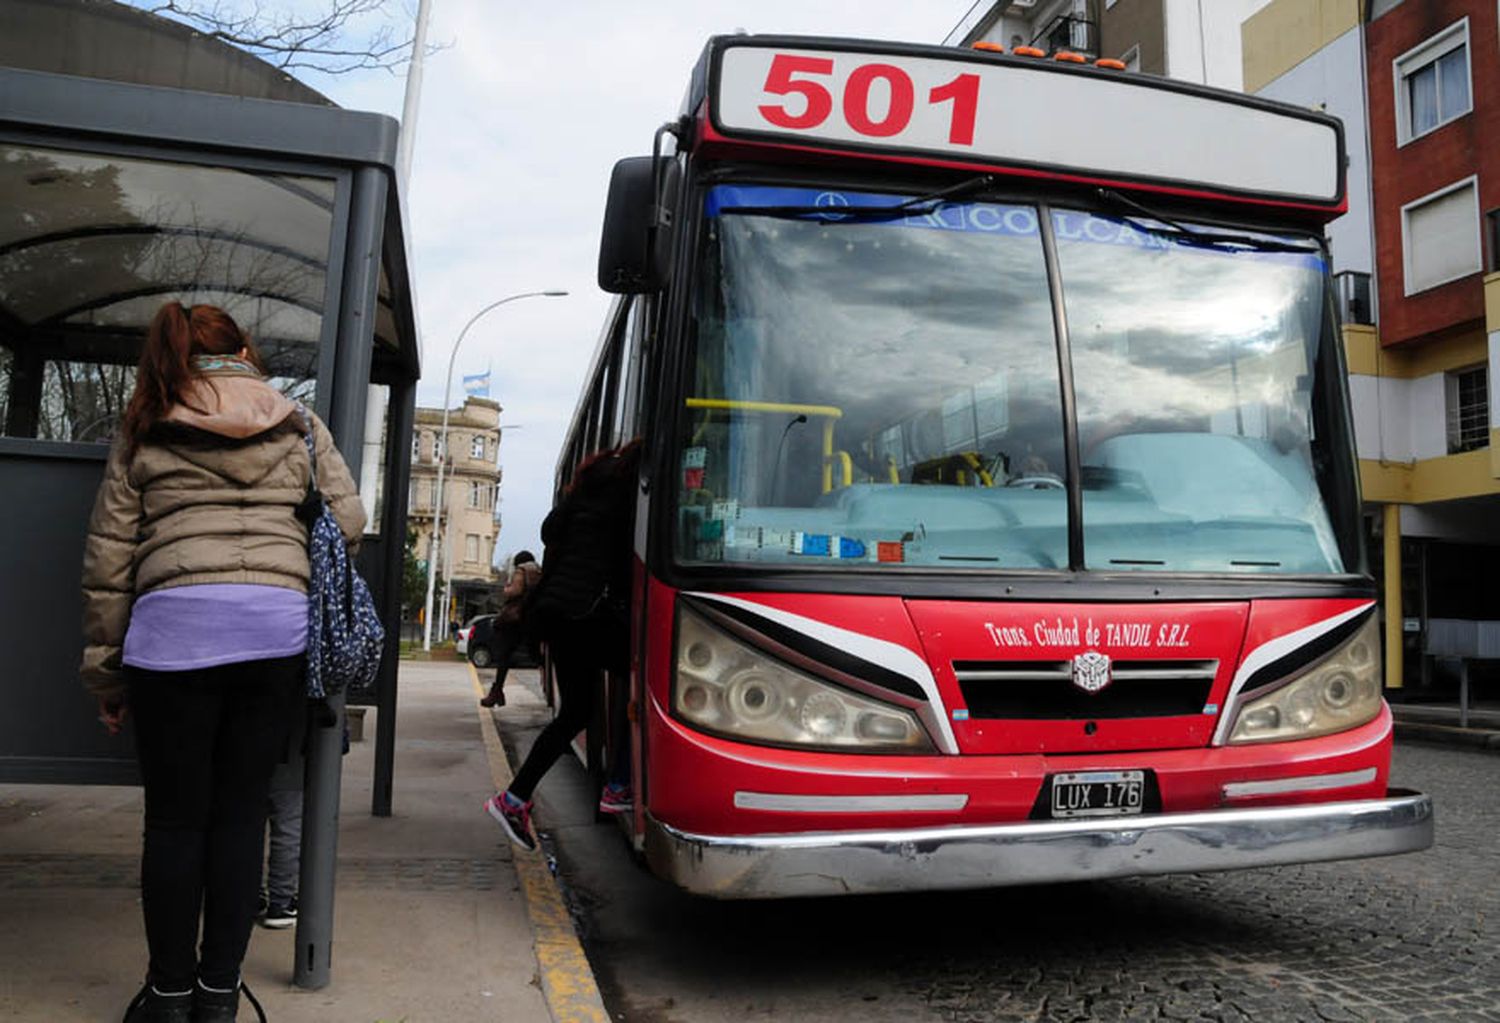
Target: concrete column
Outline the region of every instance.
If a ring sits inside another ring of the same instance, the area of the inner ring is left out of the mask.
[[[1400,505],[1394,502],[1383,505],[1383,524],[1384,570],[1383,591],[1385,618],[1385,672],[1387,688],[1398,689],[1403,686],[1403,627]]]

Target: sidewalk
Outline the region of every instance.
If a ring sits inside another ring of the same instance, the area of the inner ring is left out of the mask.
[[[1479,749],[1500,751],[1500,711],[1490,705],[1481,705],[1470,710],[1467,726],[1461,726],[1458,706],[1450,704],[1398,704],[1392,704],[1395,733],[1398,739],[1402,739]]]
[[[373,818],[369,812],[375,729],[372,709],[363,740],[345,759],[331,985],[313,993],[291,987],[295,931],[254,930],[244,975],[274,1023],[473,1021],[605,1020],[591,976],[584,975],[582,997],[558,1010],[556,962],[584,963],[574,937],[541,857],[513,854],[501,831],[480,809],[498,771],[508,771],[489,712],[481,712],[467,664],[402,662],[393,817]],[[146,955],[137,891],[141,810],[139,789],[114,787],[0,786],[0,1019],[51,1023],[117,1021],[144,974]],[[534,696],[520,671],[506,690],[523,698]],[[244,1004],[239,1019],[256,1018]]]

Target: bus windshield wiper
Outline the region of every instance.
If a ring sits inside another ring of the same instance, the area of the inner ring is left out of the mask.
[[[1282,252],[1321,255],[1321,250],[1317,247],[1243,234],[1203,230],[1185,225],[1114,190],[1101,188],[1096,191],[1099,198],[1121,211],[1121,219],[1138,231],[1174,240],[1187,246],[1227,251]],[[1145,216],[1156,223],[1143,223],[1138,216]]]
[[[987,188],[994,183],[993,175],[980,175],[940,190],[889,205],[863,206],[761,205],[724,206],[719,209],[719,215],[748,215],[795,218],[820,216],[828,223],[893,219],[914,215],[923,215],[935,211],[943,202]]]

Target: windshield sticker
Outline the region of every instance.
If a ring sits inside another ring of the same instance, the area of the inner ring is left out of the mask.
[[[758,186],[722,186],[709,188],[705,201],[705,213],[714,218],[739,206],[741,214],[754,216],[754,207],[803,207],[827,209],[828,213],[808,213],[805,219],[812,223],[820,219],[832,223],[848,220],[861,226],[909,228],[1034,238],[1039,232],[1037,211],[1029,206],[974,202],[935,203],[908,215],[886,219],[856,219],[841,210],[890,207],[915,198],[907,195]],[[1174,232],[1177,228],[1142,217],[1121,218],[1078,210],[1053,210],[1053,224],[1059,241],[1091,243],[1162,252],[1184,249],[1200,254],[1247,258],[1259,261],[1288,263],[1321,272],[1325,264],[1317,253],[1262,252],[1210,246],[1152,231],[1152,227]],[[1193,229],[1210,234],[1219,229],[1194,224]],[[1298,241],[1265,234],[1280,241]]]
[[[682,465],[684,469],[701,469],[706,466],[707,448],[699,446],[686,448],[683,453]]]
[[[819,219],[834,222],[849,219],[849,215],[835,211],[851,208],[879,208],[897,205],[913,196],[772,187],[718,186],[707,191],[705,212],[710,217],[720,216],[725,208],[744,207],[810,207],[827,208],[832,212],[806,215],[810,222]],[[1016,236],[1037,236],[1039,229],[1037,212],[1031,207],[998,204],[997,203],[939,203],[905,216],[888,219],[854,220],[862,226],[901,227],[957,232],[971,232]],[[753,215],[753,210],[743,210],[746,215]]]
[[[1058,647],[1119,647],[1141,649],[1177,649],[1190,647],[1191,623],[1159,624],[1140,622],[1104,622],[1101,628],[1089,617],[1082,624],[1076,616],[1068,622],[1058,615],[1050,619],[1037,620],[1029,628],[1022,625],[999,625],[993,622],[984,622],[985,630],[994,646],[1004,648]]]
[[[877,562],[899,563],[904,561],[904,553],[903,544],[898,541],[892,542],[882,541],[877,543]]]

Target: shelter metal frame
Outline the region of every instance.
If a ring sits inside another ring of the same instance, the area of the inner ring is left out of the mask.
[[[359,480],[367,398],[372,384],[389,386],[379,535],[370,539],[362,561],[388,628],[386,655],[375,693],[352,696],[379,705],[373,813],[391,813],[400,581],[409,473],[409,443],[420,364],[402,215],[394,172],[399,128],[389,117],[334,108],[0,68],[0,144],[56,149],[92,155],[325,178],[334,182],[313,401]],[[101,754],[98,737],[76,742],[93,723],[85,698],[72,677],[51,678],[66,660],[76,665],[79,635],[65,599],[58,608],[33,609],[32,579],[19,571],[0,586],[0,657],[14,657],[23,646],[43,645],[48,676],[39,699],[51,703],[51,714],[32,717],[32,727],[53,728],[58,747],[51,756],[17,756],[0,740],[0,781],[125,783],[135,780],[133,759]],[[0,436],[0,484],[19,487],[0,507],[0,547],[32,545],[32,577],[40,565],[60,595],[75,583],[86,505],[109,453],[104,444]],[[340,729],[322,729],[310,741],[301,903],[295,969],[298,984],[319,988],[329,981],[341,748]],[[17,674],[0,670],[0,710],[25,719],[35,692],[4,683]],[[392,317],[395,347],[377,337],[383,311]],[[128,338],[128,329],[94,331],[93,337]],[[10,330],[31,333],[36,325],[16,320]],[[31,634],[24,623],[41,624],[41,635]]]

